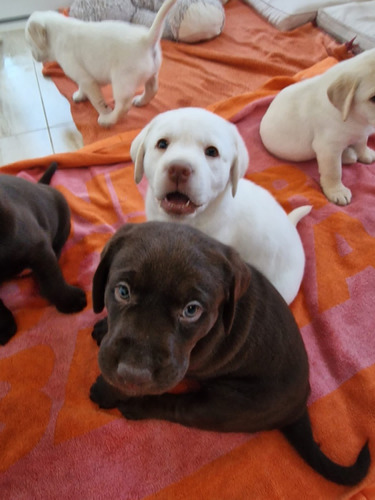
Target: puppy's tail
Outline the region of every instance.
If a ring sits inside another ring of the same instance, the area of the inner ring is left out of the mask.
[[[177,0],[165,0],[158,12],[154,20],[154,21],[149,30],[148,37],[149,45],[152,46],[156,45],[159,41],[162,35],[163,30],[166,17],[168,13],[173,6]]]
[[[350,466],[342,466],[330,460],[321,450],[319,446],[314,440],[312,432],[310,419],[306,410],[301,418],[295,422],[281,429],[281,431],[289,442],[296,450],[303,459],[317,472],[327,479],[341,485],[352,486],[358,484],[367,474],[371,461],[368,442],[363,446],[354,464]]]
[[[305,205],[295,209],[287,215],[292,223],[296,226],[300,220],[308,214],[309,214],[313,206],[309,205]]]
[[[53,162],[47,169],[38,182],[42,184],[50,184],[50,182],[53,176],[57,169],[58,164],[56,163],[58,162]]]

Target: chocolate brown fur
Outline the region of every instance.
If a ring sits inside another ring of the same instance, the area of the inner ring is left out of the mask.
[[[291,443],[309,464],[328,479],[343,484],[355,484],[365,476],[370,462],[368,447],[364,446],[353,467],[343,467],[332,462],[322,453],[313,439],[306,405],[309,392],[309,371],[307,355],[298,327],[286,303],[266,278],[240,258],[236,251],[188,226],[171,223],[148,222],[140,225],[126,225],[117,232],[104,249],[93,283],[93,302],[95,312],[99,312],[106,306],[109,317],[96,324],[94,336],[100,345],[99,363],[102,374],[91,389],[91,399],[104,408],[116,407],[129,419],[163,419],[202,429],[229,432],[253,432],[279,428]],[[181,394],[164,394],[185,378],[199,382],[199,390]]]
[[[70,212],[67,202],[61,193],[55,189],[47,185],[56,169],[57,165],[53,162],[38,183],[33,183],[21,178],[4,174],[0,176],[0,283],[13,278],[26,269],[31,269],[37,279],[42,295],[64,313],[71,313],[79,311],[86,306],[86,297],[84,291],[65,282],[57,261],[63,246],[69,236],[70,228]],[[0,344],[5,344],[17,331],[16,323],[11,312],[0,299]]]

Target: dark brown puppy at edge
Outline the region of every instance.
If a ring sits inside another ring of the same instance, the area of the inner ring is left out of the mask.
[[[137,225],[127,224],[120,229],[105,246],[93,282],[93,310],[98,313],[106,306],[108,317],[97,323],[92,334],[100,345],[99,364],[102,373],[91,389],[91,399],[103,408],[118,408],[127,419],[163,419],[202,429],[227,432],[253,432],[278,428],[306,462],[326,478],[342,485],[355,485],[365,477],[371,461],[367,442],[352,466],[341,466],[331,461],[320,449],[313,437],[306,404],[310,389],[307,353],[297,325],[286,303],[266,278],[240,258],[236,251],[186,225],[170,223],[150,222]],[[185,378],[199,381],[199,390],[181,394],[165,394]]]
[[[13,278],[26,269],[31,269],[35,276],[39,285],[41,294],[61,312],[66,313],[73,313],[82,310],[86,305],[86,296],[84,291],[77,287],[69,285],[64,279],[58,264],[58,258],[70,232],[70,212],[67,202],[60,192],[48,185],[57,168],[57,163],[52,163],[37,183],[33,183],[21,178],[4,174],[0,175],[0,283]],[[17,325],[11,312],[0,298],[0,344],[5,345],[17,331]]]

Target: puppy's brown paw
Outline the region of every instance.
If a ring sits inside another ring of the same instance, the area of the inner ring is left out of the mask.
[[[92,386],[90,390],[90,399],[95,403],[101,408],[105,409],[109,409],[116,408],[119,402],[119,393],[106,382],[105,382],[104,378],[100,375]]]
[[[59,299],[55,303],[56,308],[61,312],[66,314],[79,312],[86,307],[87,303],[86,295],[84,291],[80,288],[68,285],[63,292],[61,292]]]
[[[95,341],[96,341],[99,347],[104,337],[108,330],[108,326],[107,317],[100,320],[95,324],[92,332],[92,336]]]
[[[137,398],[129,398],[125,401],[118,403],[117,407],[125,418],[129,420],[141,420],[146,419],[150,417],[143,403],[145,402],[145,398]]]
[[[15,334],[17,330],[17,326],[13,316],[11,312],[5,307],[1,307],[0,318],[0,345],[5,345]]]

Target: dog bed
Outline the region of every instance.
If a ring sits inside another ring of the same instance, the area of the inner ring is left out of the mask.
[[[367,50],[375,47],[375,0],[363,2],[356,2],[319,9],[317,17],[317,25],[341,42],[348,42],[353,40],[358,50]]]
[[[340,4],[345,4],[352,0],[306,0],[302,2],[299,0],[244,0],[271,23],[281,31],[285,31],[294,29],[301,25],[315,20],[319,8]],[[356,3],[364,3],[360,0]]]
[[[72,230],[60,260],[65,279],[86,289],[89,306],[76,315],[61,315],[37,294],[31,277],[26,275],[1,286],[1,296],[15,314],[19,329],[15,337],[0,349],[0,483],[2,498],[22,500],[33,498],[152,500],[182,500],[295,499],[340,498],[349,499],[372,498],[375,491],[375,464],[362,484],[352,488],[338,486],[323,479],[304,463],[277,430],[254,435],[205,432],[162,421],[127,422],[116,410],[100,410],[88,399],[89,389],[99,372],[97,361],[98,349],[90,334],[93,324],[102,316],[92,313],[91,282],[103,245],[119,226],[125,222],[143,222],[145,183],[135,186],[129,148],[137,130],[130,130],[97,142],[75,152],[16,163],[3,168],[3,172],[36,180],[51,161],[57,161],[60,167],[51,183],[66,196],[72,211]],[[259,123],[273,95],[286,85],[321,72],[336,63],[337,59],[330,57],[292,77],[275,77],[258,90],[231,97],[211,106],[212,110],[236,123],[248,146],[251,160],[247,177],[269,189],[288,212],[295,206],[309,203],[313,205],[312,213],[301,221],[298,228],[307,254],[306,270],[301,290],[291,307],[300,327],[310,357],[312,390],[309,405],[315,435],[325,453],[342,464],[351,464],[365,441],[369,440],[371,455],[375,457],[375,422],[372,414],[375,404],[375,318],[373,311],[375,236],[375,170],[373,165],[359,164],[344,168],[343,180],[353,190],[353,203],[343,208],[328,202],[319,187],[316,161],[294,164],[276,160],[263,149],[258,132]]]

